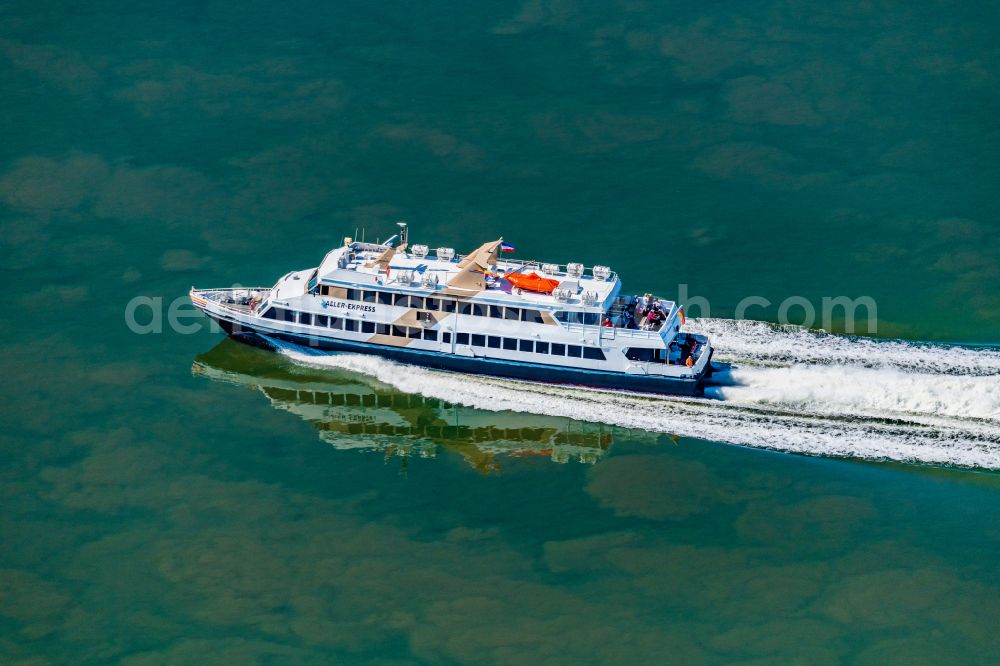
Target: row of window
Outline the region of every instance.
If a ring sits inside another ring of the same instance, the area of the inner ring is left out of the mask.
[[[264,318],[334,329],[432,341],[439,341],[439,331],[414,327],[407,327],[289,310],[282,308],[273,307],[263,314]],[[457,333],[454,340],[457,345],[469,345],[473,347],[488,348],[599,360],[607,359],[600,348],[546,342],[481,334]],[[440,332],[440,341],[445,344],[452,344],[452,332]]]
[[[516,351],[599,360],[605,360],[605,356],[600,348],[554,343],[479,334],[456,333],[456,344]],[[445,332],[443,341],[446,343],[450,342],[450,333]]]
[[[347,289],[346,299],[361,302],[461,314],[532,323],[545,324],[541,311],[535,309],[479,304],[445,298],[414,296],[383,291]],[[329,295],[332,288],[321,284],[319,294]]]
[[[599,313],[585,312],[563,311],[559,311],[555,313],[555,317],[558,321],[566,323],[578,323],[588,325],[595,325],[601,322]]]
[[[373,333],[418,339],[437,340],[437,331],[412,327],[406,327],[358,320],[305,312],[300,312],[274,307],[263,314],[265,318],[320,327],[353,332]]]

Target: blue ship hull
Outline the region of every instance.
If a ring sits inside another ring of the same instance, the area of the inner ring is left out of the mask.
[[[350,352],[379,356],[402,363],[455,372],[541,382],[617,390],[696,397],[703,395],[705,374],[689,379],[607,372],[504,360],[461,356],[452,354],[297,334],[240,324],[206,313],[220,325],[230,336],[246,342],[268,346],[268,338],[280,340],[322,352]]]

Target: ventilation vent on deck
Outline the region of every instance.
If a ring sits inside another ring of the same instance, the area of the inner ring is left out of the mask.
[[[554,297],[557,301],[564,302],[568,301],[572,296],[574,294],[573,290],[564,288],[555,288],[552,293]]]

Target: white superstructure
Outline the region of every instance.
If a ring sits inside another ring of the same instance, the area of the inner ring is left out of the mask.
[[[345,243],[327,254],[318,267],[287,273],[271,289],[229,290],[191,290],[192,302],[236,334],[243,332],[276,336],[321,349],[377,353],[404,361],[462,371],[619,388],[689,393],[690,382],[699,384],[709,366],[711,351],[707,339],[682,332],[683,310],[671,300],[622,296],[620,278],[607,267],[584,268],[579,262],[562,265],[505,259],[500,253],[503,239],[484,244],[468,255],[456,256],[447,248],[360,243],[345,239]],[[659,317],[657,322],[643,317],[642,326],[633,319],[637,304]],[[656,378],[679,380],[680,384],[650,382]],[[539,282],[541,291],[516,287]],[[621,377],[623,381],[603,377],[607,372]]]

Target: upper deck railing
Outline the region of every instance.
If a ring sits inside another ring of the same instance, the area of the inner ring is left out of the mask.
[[[634,329],[615,326],[604,326],[596,324],[586,324],[574,322],[560,322],[560,326],[569,331],[579,331],[586,337],[602,340],[611,340],[621,336],[636,339],[657,339],[661,337],[663,326],[655,330]]]
[[[224,288],[204,290],[196,290],[192,288],[192,293],[196,293],[202,299],[215,303],[220,307],[243,313],[252,313],[260,311],[269,300],[271,287],[248,287],[246,288]],[[255,296],[259,299],[253,306]]]
[[[532,268],[541,271],[543,263],[550,263],[548,262],[540,262],[536,260],[524,260],[509,258],[498,258],[498,264],[504,264]],[[590,279],[612,283],[618,280],[618,275],[616,271],[611,271],[608,277],[603,280],[599,280],[593,274],[593,267],[589,267],[583,266],[583,273],[580,277],[586,279]],[[553,275],[571,278],[577,277],[569,274],[566,269],[566,264],[559,264],[550,262],[558,268],[557,272],[551,274]],[[462,255],[457,258],[462,259],[466,255]],[[586,275],[589,270],[591,275]]]

